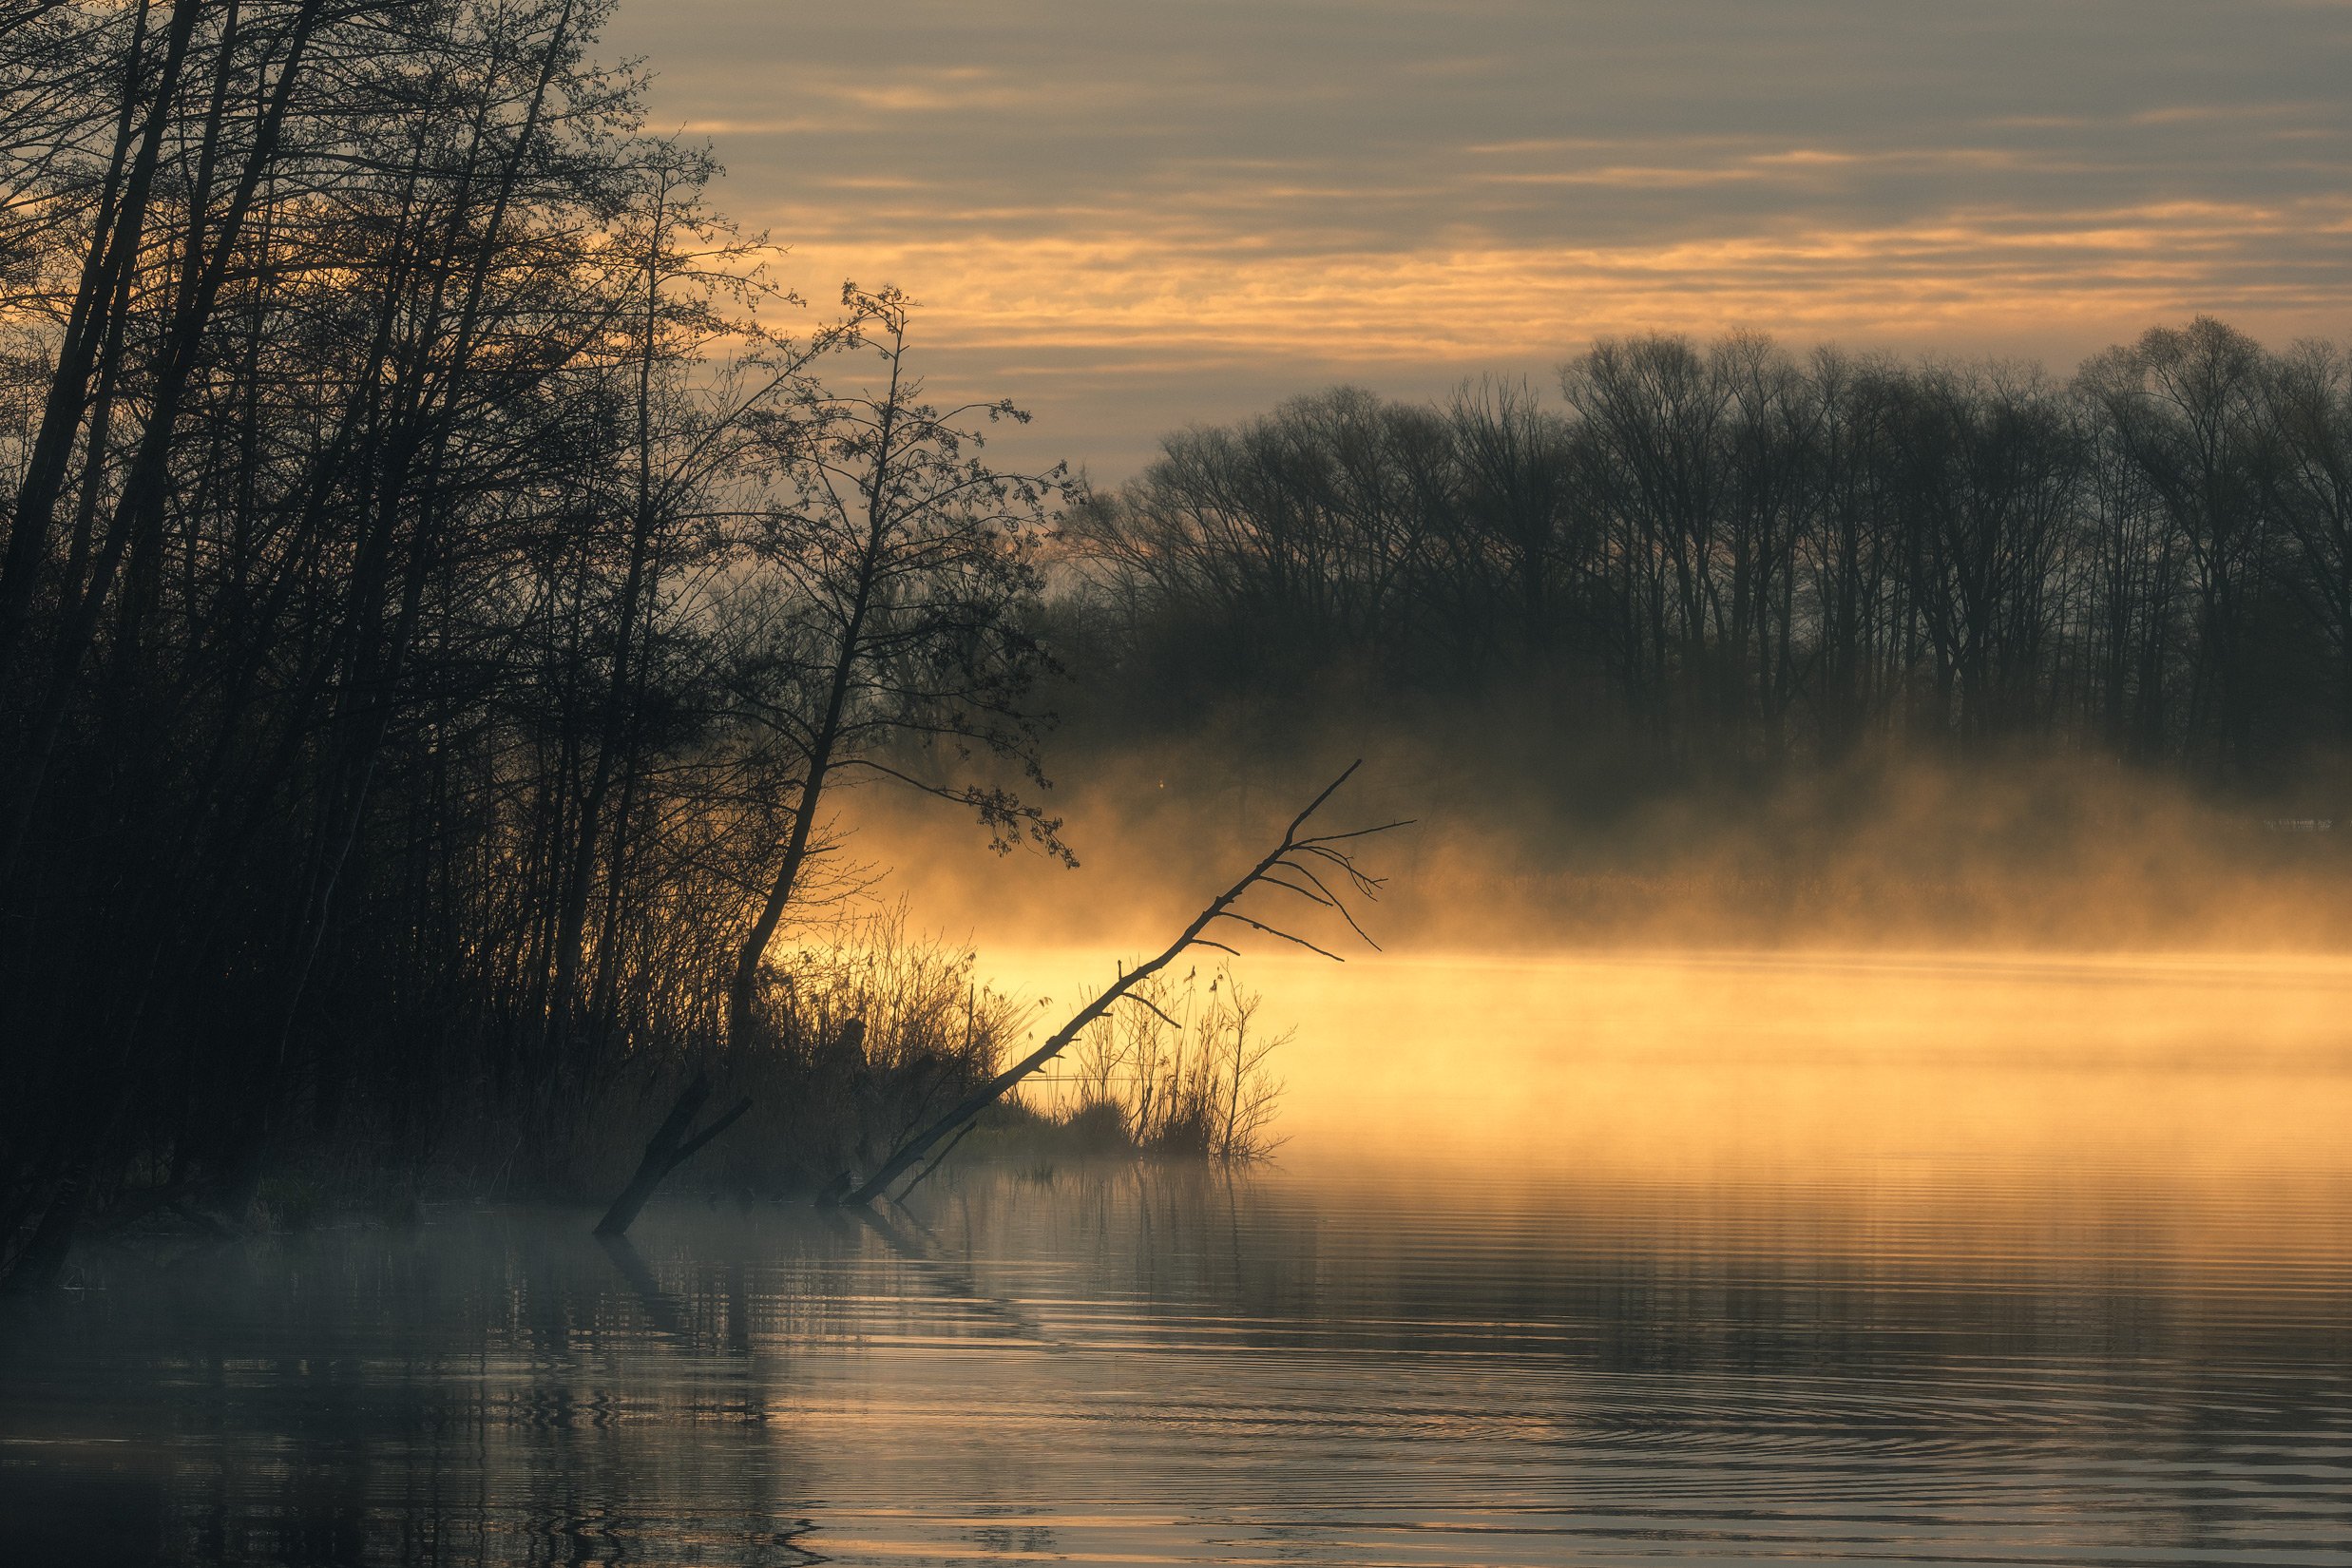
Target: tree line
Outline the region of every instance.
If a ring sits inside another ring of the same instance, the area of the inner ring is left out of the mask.
[[[1345,678],[1379,693],[1512,692],[1532,721],[1623,739],[1677,767],[1737,774],[1885,743],[1966,748],[2006,743],[2085,748],[2232,784],[2263,780],[2352,736],[2352,353],[2320,342],[2273,353],[2215,319],[2204,318],[2094,355],[2065,382],[2017,363],[1912,362],[1826,349],[1800,357],[1757,335],[1609,338],[1560,370],[1557,402],[1523,383],[1487,379],[1435,406],[1335,389],[1236,425],[1183,430],[1135,481],[1087,501],[1071,528],[1080,586],[1061,605],[1067,626],[1138,699],[1194,706]]]
[[[840,985],[796,971],[776,942],[839,891],[825,851],[832,793],[871,777],[946,796],[997,836],[1059,847],[1054,823],[1005,780],[1037,782],[1040,550],[1062,479],[994,468],[980,449],[1010,406],[933,407],[909,354],[907,300],[850,288],[836,316],[795,335],[760,252],[710,207],[708,151],[644,131],[641,73],[596,58],[605,0],[14,0],[0,12],[0,1270],[52,1271],[78,1230],[162,1210],[234,1217],[287,1150],[327,1144],[413,1166],[469,1134],[526,1167],[560,1168],[591,1108],[644,1097],[666,1071],[755,1060],[818,1076],[849,1050],[865,1098],[908,1121],[995,1071],[989,1012],[958,985],[895,1041],[821,1022]]]

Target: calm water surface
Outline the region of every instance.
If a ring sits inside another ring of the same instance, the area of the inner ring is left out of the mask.
[[[576,1214],[443,1213],[422,1227],[93,1259],[72,1297],[9,1324],[0,1360],[0,1560],[302,1563],[801,1562],[1812,1563],[2352,1563],[2352,970],[2329,966],[1655,961],[1394,967],[1355,976],[1348,1004],[1308,996],[1294,1064],[1295,1143],[1277,1167],[1232,1178],[1175,1170],[981,1169],[943,1174],[887,1217],[678,1206],[647,1214],[633,1247],[607,1251]]]

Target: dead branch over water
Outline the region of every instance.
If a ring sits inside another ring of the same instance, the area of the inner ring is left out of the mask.
[[[1215,934],[1226,923],[1289,943],[1339,962],[1339,955],[1272,918],[1263,919],[1238,907],[1247,896],[1259,889],[1284,891],[1336,915],[1356,937],[1372,946],[1348,901],[1374,899],[1383,882],[1361,870],[1354,857],[1355,847],[1366,839],[1405,825],[1402,820],[1351,831],[1316,834],[1304,832],[1308,824],[1362,765],[1351,764],[1293,818],[1275,846],[1235,882],[1212,900],[1164,950],[1133,967],[1122,970],[1115,982],[1075,1014],[1042,1044],[973,1091],[947,1114],[900,1144],[863,1182],[839,1181],[850,1203],[871,1203],[936,1146],[1061,1054],[1123,1001],[1151,1005],[1135,991],[1192,948],[1204,947],[1231,954],[1237,951]]]

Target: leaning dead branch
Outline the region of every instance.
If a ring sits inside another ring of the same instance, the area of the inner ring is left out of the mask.
[[[1123,1000],[1152,1005],[1134,989],[1194,947],[1231,953],[1237,950],[1213,933],[1224,922],[1281,939],[1340,963],[1340,955],[1268,919],[1236,907],[1259,889],[1287,893],[1338,913],[1359,939],[1378,949],[1347,905],[1375,900],[1384,881],[1364,871],[1354,860],[1355,842],[1407,825],[1402,820],[1337,833],[1314,834],[1305,831],[1312,818],[1362,765],[1359,758],[1310,801],[1289,825],[1277,845],[1201,911],[1165,950],[1135,967],[1122,969],[1115,983],[1075,1014],[1041,1046],[971,1093],[946,1115],[901,1143],[863,1183],[852,1187],[848,1177],[834,1183],[851,1204],[868,1204],[883,1195],[931,1149],[1057,1057]]]
[[[608,1238],[622,1237],[661,1181],[748,1112],[754,1103],[746,1097],[699,1132],[689,1131],[712,1091],[707,1077],[698,1073],[679,1095],[667,1118],[649,1140],[638,1171],[595,1228],[595,1234]]]

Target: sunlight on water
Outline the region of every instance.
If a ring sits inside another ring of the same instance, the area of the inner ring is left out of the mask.
[[[1248,965],[1298,1040],[1283,1058],[1291,1143],[1276,1166],[1239,1174],[1013,1165],[947,1173],[874,1221],[804,1209],[656,1209],[629,1250],[600,1248],[579,1215],[446,1213],[424,1228],[94,1256],[75,1297],[12,1328],[0,1367],[0,1511],[24,1560],[312,1563],[1202,1561],[1379,1564],[1806,1562],[2352,1563],[2352,965],[2296,961],[1659,957]],[[1016,966],[1019,985],[1068,1004],[1073,955],[1040,952]]]
[[[2337,1167],[2352,1112],[2352,963],[2314,959],[2138,956],[2076,958],[1660,954],[1569,958],[1388,958],[1346,963],[1253,955],[1236,966],[1245,984],[1265,993],[1270,1024],[1298,1031],[1278,1061],[1291,1160],[1496,1164],[1673,1178],[1726,1169],[1803,1176],[1871,1163],[1945,1176],[2014,1163],[2037,1171],[2151,1167],[2168,1177]],[[992,966],[1056,1022],[1106,966],[1092,955],[1043,951]]]

